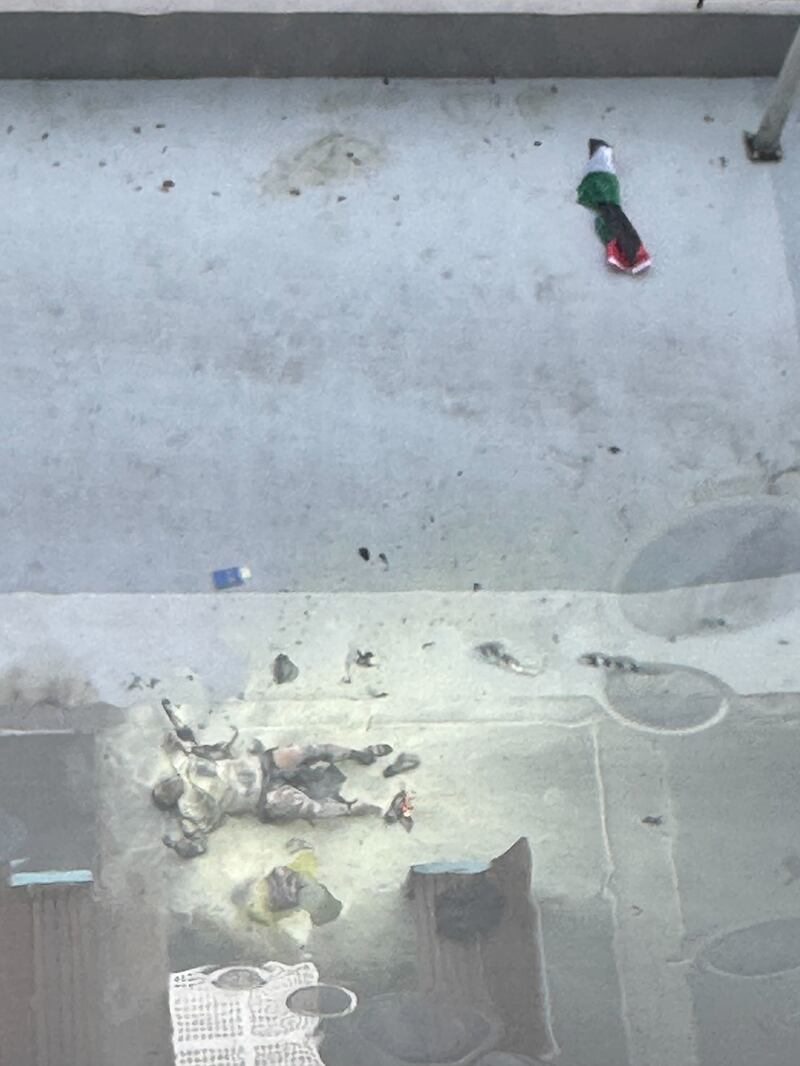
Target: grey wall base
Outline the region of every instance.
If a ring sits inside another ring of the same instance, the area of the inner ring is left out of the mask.
[[[688,15],[606,15],[574,16],[479,14],[276,14],[186,13],[147,17],[115,13],[0,13],[0,78],[27,79],[257,77],[629,77],[646,76],[739,77],[776,75],[800,20],[789,16],[713,15],[693,10]]]

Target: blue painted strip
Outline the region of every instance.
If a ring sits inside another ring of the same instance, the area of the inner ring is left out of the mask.
[[[93,876],[90,870],[82,869],[80,870],[28,872],[12,873],[8,880],[9,885],[13,887],[27,885],[61,883],[93,883]]]
[[[412,866],[413,871],[424,874],[456,873],[473,874],[487,871],[489,867],[488,862],[477,860],[465,860],[460,862],[448,862],[444,861],[419,864]]]

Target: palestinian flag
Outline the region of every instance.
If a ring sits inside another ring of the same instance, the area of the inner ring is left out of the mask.
[[[609,264],[627,273],[636,274],[651,266],[651,259],[638,234],[620,206],[620,196],[619,183],[614,166],[613,149],[605,142],[598,139],[589,139],[590,158],[578,189],[578,203],[597,212],[596,229],[606,248],[606,259]]]

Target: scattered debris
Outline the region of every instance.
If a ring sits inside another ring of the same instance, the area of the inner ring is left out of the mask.
[[[275,867],[266,877],[252,884],[248,893],[246,907],[249,917],[265,924],[271,924],[284,918],[289,911],[303,910],[307,912],[313,925],[321,925],[337,919],[342,909],[342,903],[317,878],[317,861],[311,849],[303,848],[288,864]]]
[[[433,641],[427,641],[429,642],[424,642],[421,646],[422,649],[425,650],[435,646],[435,642]]]
[[[542,146],[543,141],[538,140],[534,140],[533,144],[536,147]]]
[[[166,179],[161,182],[160,190],[163,192],[169,192],[169,190],[175,187],[175,182],[170,179]]]
[[[296,187],[291,187],[289,190],[289,194],[292,196],[299,197],[301,194],[301,190]]]
[[[651,265],[651,259],[637,232],[621,208],[619,181],[616,174],[612,147],[602,140],[593,138],[589,140],[589,160],[578,188],[578,203],[596,212],[595,228],[606,248],[606,261],[617,269],[636,275]]]
[[[482,586],[480,583],[476,582],[474,583],[473,584],[473,592],[477,592],[482,590]]]
[[[136,134],[141,134],[142,130],[141,126],[135,125],[137,126],[132,127],[133,132]]]
[[[718,157],[718,159],[721,168],[725,169],[728,164],[728,160],[726,156],[722,155]]]
[[[642,915],[643,910],[640,906],[636,905],[632,905],[631,908],[632,913],[636,916]]]
[[[211,576],[214,586],[217,590],[221,590],[241,586],[252,577],[250,569],[246,567],[230,567],[214,571]]]
[[[44,132],[41,136],[41,140],[44,141],[48,139],[49,138],[49,134],[48,132]]]
[[[712,123],[715,121],[714,117],[709,114],[705,114],[702,120],[706,123]]]
[[[138,675],[132,675],[132,679],[127,686],[127,690],[130,691],[137,689],[141,689],[144,688],[142,678]]]
[[[641,666],[632,658],[624,656],[611,656],[604,653],[596,652],[582,654],[577,661],[582,665],[598,668],[599,667],[621,671],[630,672],[641,672]]]
[[[276,684],[283,684],[295,681],[299,675],[299,669],[286,654],[281,653],[275,657],[272,667],[273,678]]]
[[[156,123],[155,126],[156,129],[161,129],[165,128],[166,124],[162,122],[163,123]]]
[[[98,166],[102,168],[106,167],[108,163],[104,160],[102,160],[98,162]]]
[[[608,452],[615,455],[621,453],[622,449],[618,446],[612,445],[607,448]]]
[[[780,645],[787,646],[791,643],[789,641],[785,639],[778,639],[777,643]]]
[[[148,688],[153,689],[160,683],[160,678],[151,677],[147,685]]]
[[[406,831],[410,832],[414,825],[414,821],[410,813],[413,808],[412,798],[406,790],[400,790],[393,798],[387,810],[384,815],[384,821],[388,824],[393,824],[397,823],[401,824]]]
[[[266,890],[269,907],[273,911],[287,910],[295,907],[299,901],[300,879],[297,873],[288,866],[277,866],[266,877]]]
[[[287,850],[292,854],[305,850],[313,850],[313,846],[308,842],[302,838],[298,837],[292,837],[287,841],[286,846]]]
[[[358,649],[351,648],[346,656],[342,683],[351,684],[352,676],[352,670],[355,665],[364,668],[373,668],[378,665],[374,660],[376,655],[370,651],[362,651]]]
[[[420,757],[414,754],[402,752],[398,755],[394,762],[385,768],[383,772],[384,778],[389,778],[404,773],[409,772],[419,767],[421,761]]]
[[[194,837],[186,836],[175,840],[170,837],[165,835],[162,839],[163,844],[177,853],[182,858],[187,859],[196,857],[203,854],[207,851],[207,840],[205,836],[199,835]]]
[[[359,555],[363,560],[368,562],[370,559],[370,552],[368,548],[364,547],[360,547],[358,550]]]
[[[499,642],[487,642],[476,646],[475,651],[479,657],[490,664],[516,673],[532,677],[538,676],[539,671],[527,667],[522,664],[506,650],[503,644]]]
[[[380,552],[378,556],[379,560],[383,563],[385,571],[389,569],[389,565],[387,556],[385,552]]]
[[[338,195],[337,198],[337,202],[342,203],[340,202],[344,202],[347,198],[346,196],[342,195]]]
[[[724,627],[728,624],[725,619],[721,617],[704,617],[700,619],[700,625],[705,628],[719,628]]]
[[[390,695],[387,691],[375,691],[371,689],[367,691],[371,699],[379,699],[386,698]]]
[[[648,815],[641,819],[642,824],[650,826],[661,826],[663,823],[663,816],[659,815]]]

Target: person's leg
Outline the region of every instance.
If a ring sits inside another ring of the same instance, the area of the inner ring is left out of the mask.
[[[322,800],[313,800],[299,789],[287,784],[281,784],[267,792],[262,816],[265,820],[284,821],[299,819],[310,821],[340,817],[365,815],[373,813],[380,814],[382,809],[358,800],[347,802],[328,797]]]
[[[335,744],[310,744],[308,745],[292,745],[274,749],[272,753],[276,768],[282,771],[291,772],[303,765],[318,762],[338,762],[353,760],[365,765],[374,762],[376,758],[384,757],[393,751],[389,745],[373,745],[363,749],[355,749]]]

